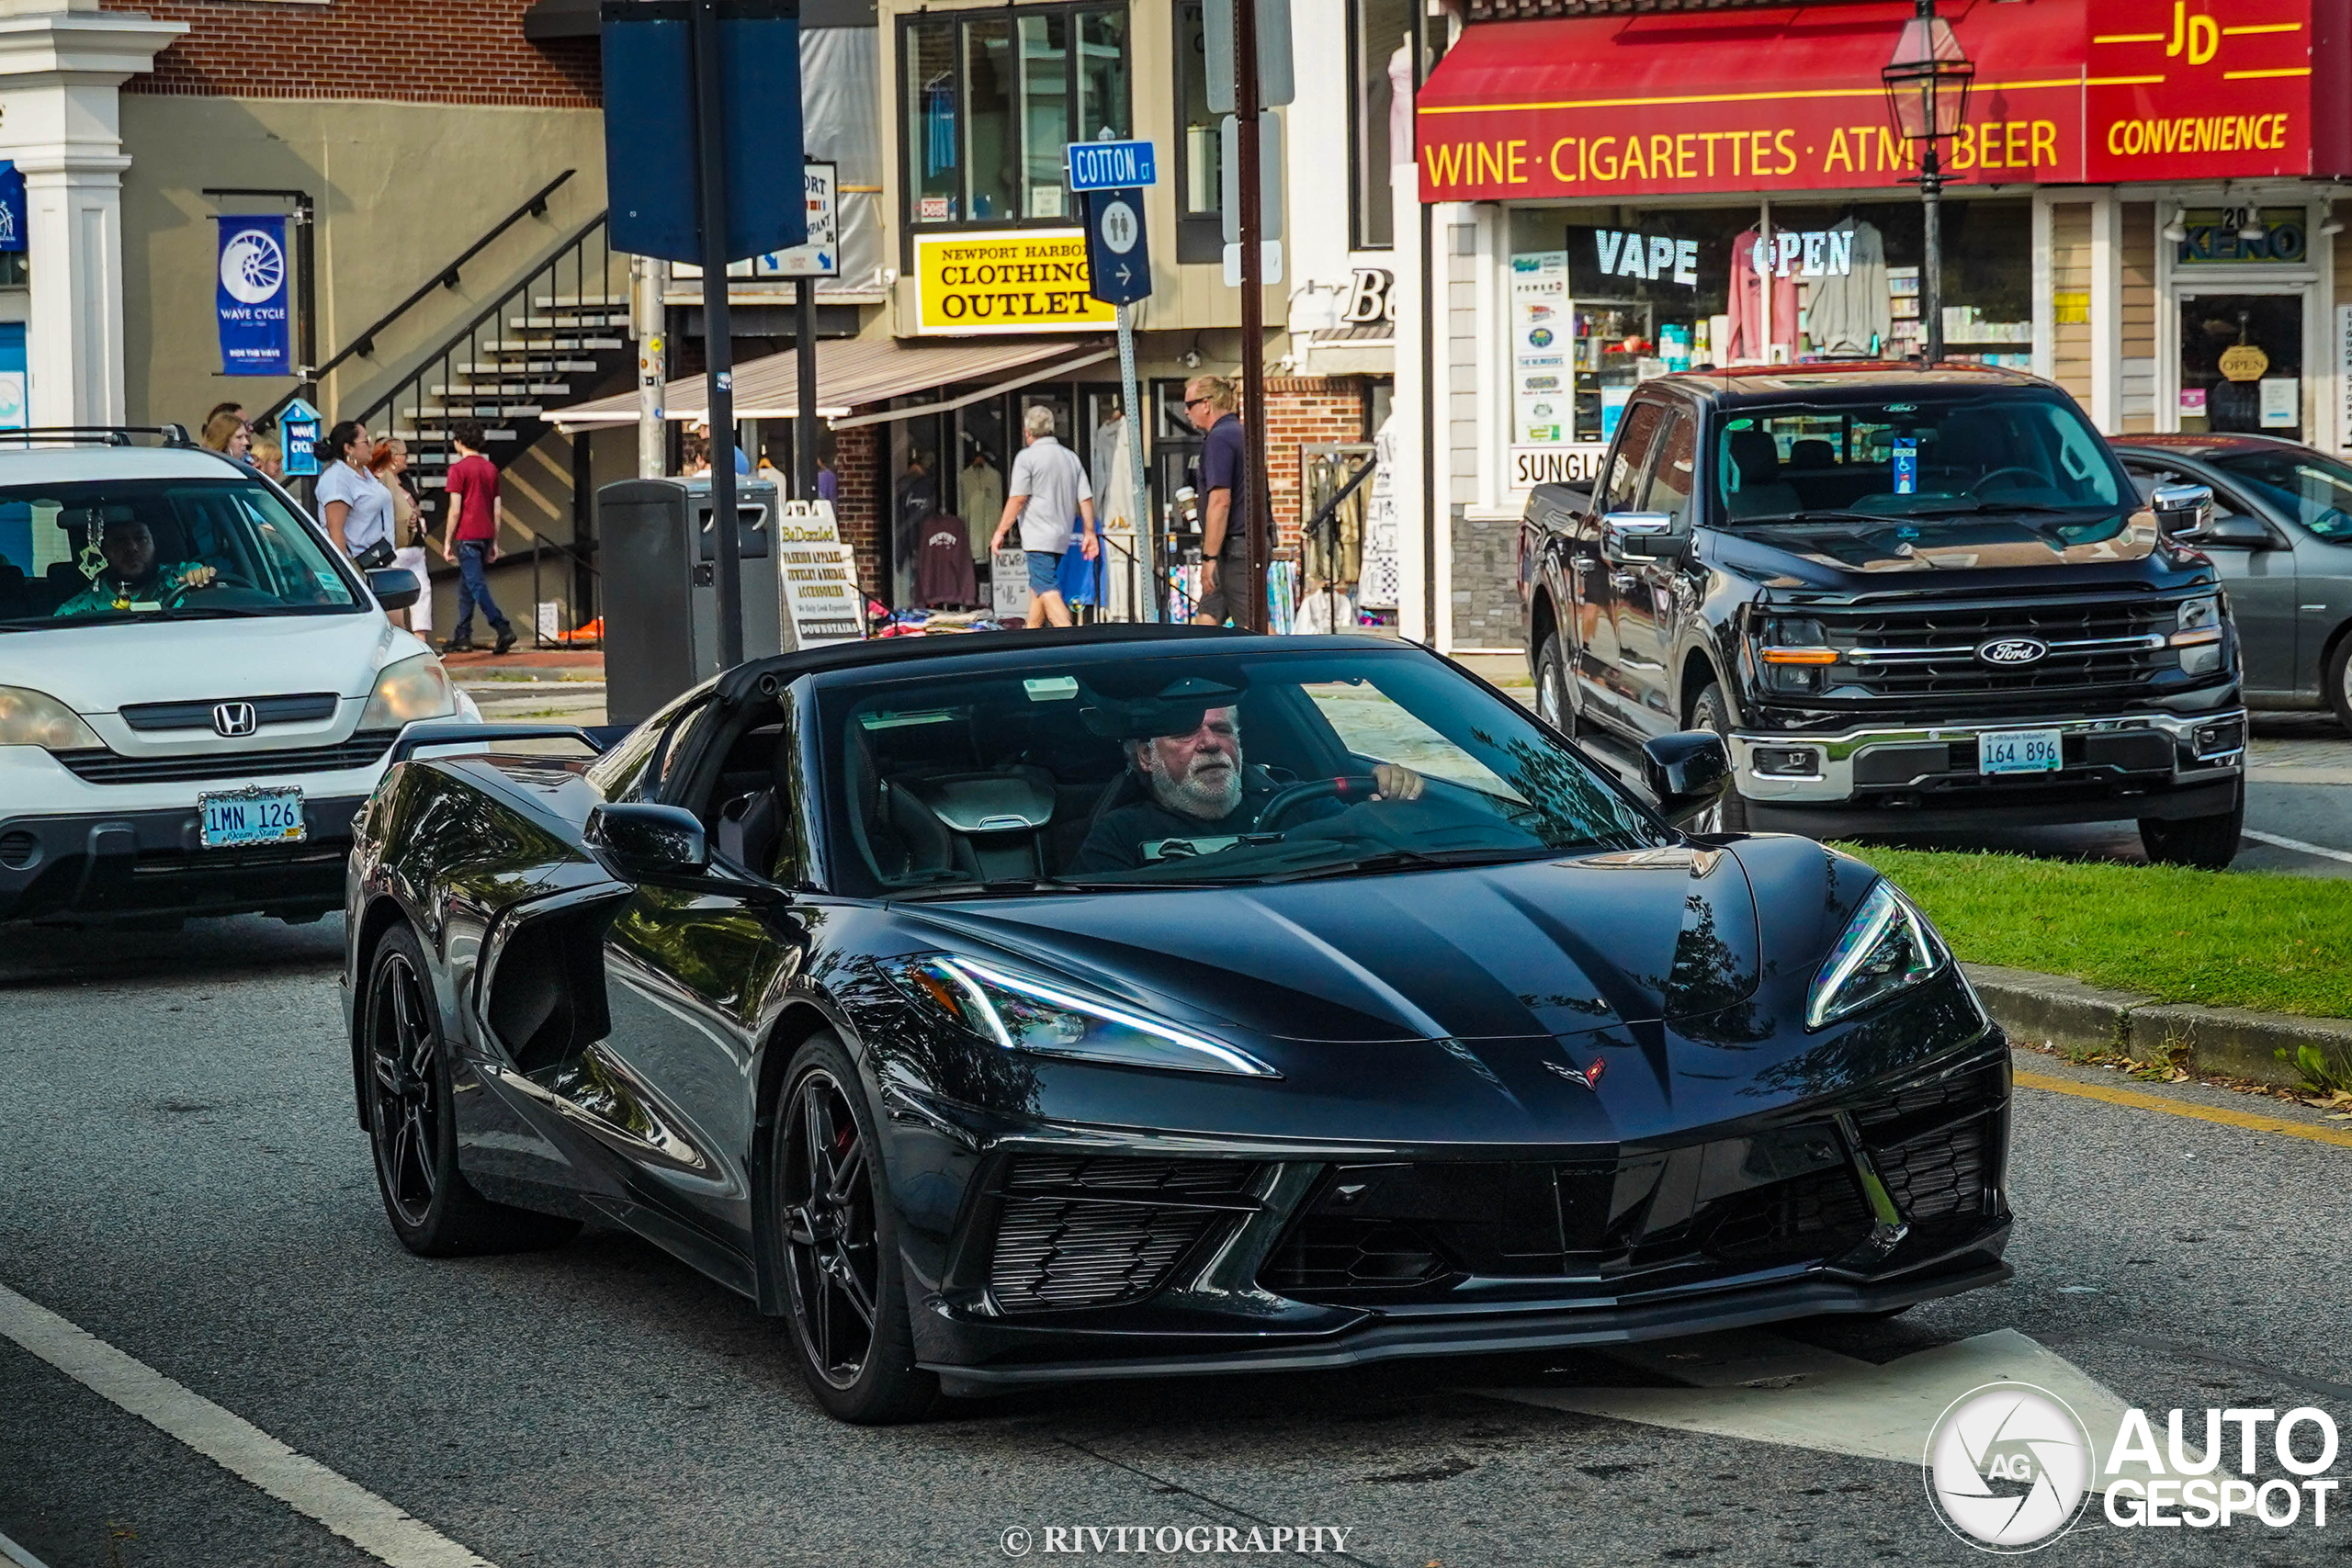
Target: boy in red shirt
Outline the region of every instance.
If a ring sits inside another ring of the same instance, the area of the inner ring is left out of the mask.
[[[459,420],[451,426],[452,440],[460,457],[448,469],[446,484],[448,501],[443,549],[446,557],[453,553],[460,572],[455,626],[451,637],[443,644],[442,652],[472,650],[471,629],[474,608],[478,603],[496,634],[495,655],[503,655],[514,647],[517,635],[490,593],[484,569],[498,558],[497,536],[503,510],[499,495],[499,469],[482,452],[483,432],[478,421]]]

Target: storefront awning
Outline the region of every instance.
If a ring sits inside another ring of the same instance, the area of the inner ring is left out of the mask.
[[[1880,74],[1913,6],[1875,0],[1868,4],[1484,23],[1468,27],[1416,100],[1417,139],[1423,201],[1589,198],[1874,188],[1917,177],[1909,149],[1892,134]],[[1967,1],[1943,10],[1977,70],[1965,128],[1948,155],[1947,169],[1958,184],[2105,183],[2330,176],[2352,171],[2352,53],[2332,6],[2316,0],[2263,0],[2222,20],[2133,0]]]
[[[855,410],[1022,371],[1014,385],[1052,378],[1058,373],[1099,362],[1116,351],[1101,340],[1063,338],[1052,341],[843,339],[817,344],[819,414],[830,420],[843,420]],[[735,368],[735,412],[742,420],[790,419],[797,415],[797,355],[787,352],[744,362]],[[547,417],[564,431],[634,423],[639,415],[634,391],[548,412]],[[664,416],[673,422],[700,421],[707,413],[707,378],[698,375],[668,381],[663,397]],[[951,406],[959,400],[951,395],[937,406]]]

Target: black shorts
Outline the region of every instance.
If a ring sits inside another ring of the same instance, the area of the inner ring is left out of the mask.
[[[1247,599],[1242,585],[1246,579],[1247,563],[1238,557],[1226,556],[1217,559],[1215,584],[1204,592],[1196,604],[1195,616],[1211,616],[1220,626],[1227,619],[1241,620],[1240,610]]]

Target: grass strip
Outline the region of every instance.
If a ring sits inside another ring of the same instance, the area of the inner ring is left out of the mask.
[[[1849,844],[1840,846],[1886,873],[1930,915],[1962,960],[2070,976],[2090,984],[2149,995],[2167,1002],[2233,1006],[2307,1016],[2352,1017],[2352,880],[2258,873],[2210,872],[2166,866],[2066,862],[1998,853],[1931,852]]]

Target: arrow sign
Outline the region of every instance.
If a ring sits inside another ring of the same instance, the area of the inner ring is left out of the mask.
[[[1144,224],[1141,189],[1128,187],[1084,192],[1089,273],[1089,295],[1112,305],[1127,305],[1148,297],[1152,291],[1151,272]]]

